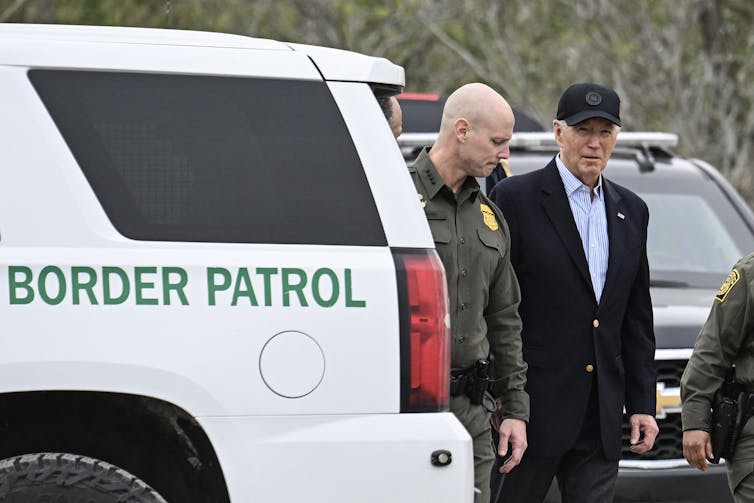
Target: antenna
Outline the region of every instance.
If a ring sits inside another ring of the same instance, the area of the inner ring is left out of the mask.
[[[171,0],[164,0],[165,12],[165,22],[166,28],[170,28],[171,27],[171,23],[172,5]]]

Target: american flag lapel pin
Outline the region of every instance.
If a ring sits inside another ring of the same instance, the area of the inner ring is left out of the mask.
[[[621,220],[625,220],[625,215],[620,212],[618,212],[617,215],[617,217],[621,219]]]

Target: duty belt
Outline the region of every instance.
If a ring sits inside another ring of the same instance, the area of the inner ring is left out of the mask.
[[[466,392],[466,387],[469,381],[468,374],[464,373],[454,375],[451,371],[450,388],[450,395],[455,396],[463,394]],[[464,371],[458,371],[461,372],[466,372]]]
[[[494,410],[494,403],[490,404],[485,402],[492,402],[491,397],[486,393],[494,380],[490,378],[489,372],[490,368],[490,360],[486,359],[480,359],[472,366],[465,369],[455,371],[451,371],[450,388],[450,395],[453,396],[464,394],[468,396],[472,404],[477,405],[482,405],[490,411]]]
[[[716,392],[713,399],[710,432],[713,454],[711,463],[718,463],[721,457],[729,461],[733,458],[736,449],[736,445],[744,427],[750,418],[754,416],[754,394],[746,391],[744,387],[735,381],[735,371],[733,366],[727,370],[723,385]]]

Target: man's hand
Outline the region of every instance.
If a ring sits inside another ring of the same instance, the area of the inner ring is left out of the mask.
[[[688,430],[683,432],[683,452],[684,456],[690,465],[695,467],[704,472],[708,469],[707,460],[713,458],[711,439],[708,432],[701,430]]]
[[[634,414],[630,416],[631,435],[630,436],[630,451],[641,454],[652,449],[655,440],[659,432],[659,429],[653,416],[646,414]],[[641,443],[639,441],[641,437]]]
[[[528,446],[526,432],[526,422],[522,420],[508,418],[502,421],[498,429],[499,437],[498,453],[501,457],[505,457],[508,453],[508,443],[510,442],[512,451],[510,456],[498,470],[502,473],[507,473],[520,463],[523,455]]]

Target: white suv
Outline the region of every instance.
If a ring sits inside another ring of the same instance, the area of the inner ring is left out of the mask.
[[[383,59],[348,52],[231,35],[146,29],[60,26],[0,25],[0,436],[0,501],[195,502],[472,502],[473,493],[472,449],[467,432],[447,409],[449,360],[444,274],[403,159],[377,103],[375,93],[396,93],[404,83],[403,69]]]

